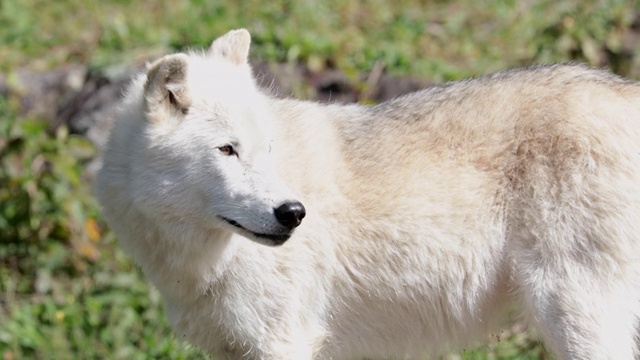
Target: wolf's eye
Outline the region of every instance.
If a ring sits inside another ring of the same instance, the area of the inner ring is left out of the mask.
[[[219,147],[218,150],[224,155],[228,156],[235,155],[237,154],[233,146],[229,145],[224,145],[226,146]]]

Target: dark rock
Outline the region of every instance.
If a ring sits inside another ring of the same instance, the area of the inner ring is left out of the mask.
[[[425,80],[411,77],[399,77],[383,74],[372,92],[371,98],[376,102],[381,102],[389,100],[405,94],[417,91],[433,84]]]
[[[258,85],[274,96],[279,97],[292,97],[309,99],[313,97],[313,93],[310,88],[307,82],[307,71],[301,64],[256,62],[252,64],[253,72],[257,80]]]
[[[312,86],[315,90],[315,95],[314,99],[322,102],[333,103],[350,103],[357,102],[360,96],[360,91],[351,83],[343,72],[333,69],[328,69],[321,72],[310,74],[308,78],[310,86]]]
[[[81,89],[63,101],[58,109],[55,120],[55,126],[64,125],[68,126],[71,132],[83,135],[93,142],[98,148],[102,148],[106,143],[110,126],[117,106],[131,77],[145,69],[143,65],[133,65],[126,67],[121,67],[114,71],[107,71],[103,73],[89,73]]]
[[[0,74],[0,95],[7,97],[14,97],[19,100],[21,116],[32,117],[42,118],[53,121],[56,117],[57,110],[61,101],[78,91],[83,87],[87,72],[87,68],[83,65],[71,64],[54,70],[42,72],[34,72],[23,69],[18,70],[10,75]]]

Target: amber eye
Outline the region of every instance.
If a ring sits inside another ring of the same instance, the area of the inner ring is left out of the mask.
[[[232,145],[226,145],[218,148],[221,153],[227,156],[235,155],[236,153]]]

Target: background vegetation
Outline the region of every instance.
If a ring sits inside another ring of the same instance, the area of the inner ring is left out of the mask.
[[[640,78],[640,3],[636,1],[546,1],[488,0],[476,1],[396,0],[344,1],[282,0],[194,1],[0,0],[0,71],[11,80],[17,69],[46,70],[70,63],[85,63],[96,71],[121,62],[185,48],[208,46],[212,39],[232,28],[247,27],[253,35],[252,59],[300,63],[315,71],[331,66],[344,71],[355,81],[378,62],[384,64],[388,72],[422,77],[437,82],[453,80],[515,66],[571,60],[583,61],[634,78]],[[61,127],[54,131],[41,119],[25,117],[19,113],[19,97],[4,95],[0,97],[0,356],[4,359],[204,359],[204,355],[174,338],[166,323],[158,293],[143,281],[138,270],[120,250],[102,220],[83,173],[83,166],[96,152],[90,143]],[[548,357],[543,347],[520,329],[512,329],[487,338],[488,345],[447,357],[468,359],[534,359]]]

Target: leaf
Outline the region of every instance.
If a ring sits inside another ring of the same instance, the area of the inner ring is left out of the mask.
[[[102,232],[97,222],[93,219],[88,219],[85,223],[85,229],[88,236],[91,241],[95,243],[99,241],[101,237],[102,233]]]
[[[66,143],[67,149],[71,155],[75,158],[79,160],[86,160],[90,159],[95,155],[96,151],[94,146],[87,140],[83,138],[76,136],[70,136]]]
[[[587,36],[582,39],[581,43],[583,54],[590,64],[597,65],[600,63],[600,59],[601,55],[599,43],[591,37]]]
[[[91,261],[98,261],[100,254],[97,248],[93,243],[86,241],[74,241],[74,247],[79,255]]]
[[[46,122],[38,120],[28,119],[20,121],[20,127],[22,131],[20,132],[23,136],[28,138],[38,136],[42,134],[46,131],[47,126]]]

